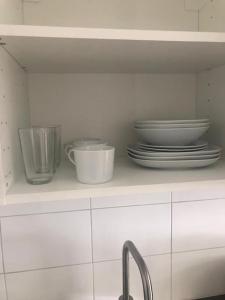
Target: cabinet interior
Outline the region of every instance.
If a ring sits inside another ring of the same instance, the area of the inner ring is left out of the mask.
[[[225,31],[224,11],[225,5],[224,0],[150,0],[127,0],[121,1],[117,0],[111,1],[100,0],[96,1],[82,0],[67,0],[66,2],[62,0],[3,0],[1,3],[0,17],[1,23],[35,25],[58,26],[80,27],[115,28],[140,29],[200,31]]]
[[[209,117],[212,122],[212,126],[209,132],[209,140],[219,145],[225,146],[225,122],[223,114],[225,91],[224,85],[225,67],[224,49],[225,45],[225,23],[222,16],[224,1],[159,0],[149,1],[92,1],[61,1],[40,0],[24,1],[7,0],[2,2],[0,12],[0,30],[1,43],[0,54],[0,91],[1,149],[2,154],[0,168],[2,198],[23,171],[17,129],[32,124],[62,124],[62,133],[63,143],[82,137],[99,137],[109,140],[117,148],[117,157],[125,155],[126,145],[137,140],[131,127],[135,119],[153,119]],[[97,31],[61,28],[65,26],[78,27],[125,29],[131,30],[131,36],[137,34],[137,40],[124,38],[128,32],[120,31]],[[84,33],[91,36],[99,34],[99,38],[83,37]],[[78,50],[74,57],[70,48]],[[162,31],[177,31],[168,35]],[[162,30],[159,32],[149,32],[145,30]],[[44,25],[49,27],[31,27],[37,25]],[[221,33],[207,33],[207,31],[216,31]],[[108,33],[112,35],[111,41],[107,36]],[[150,60],[149,50],[154,59]],[[161,35],[162,40],[154,38]],[[202,35],[197,31],[206,31]],[[151,41],[144,38],[149,35]],[[110,49],[104,51],[108,44]],[[73,36],[81,34],[80,38]],[[71,37],[64,37],[67,33]],[[60,51],[56,51],[61,44]],[[141,35],[143,40],[139,40]]]

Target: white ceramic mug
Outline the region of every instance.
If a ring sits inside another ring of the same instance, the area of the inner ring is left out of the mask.
[[[76,147],[69,150],[68,157],[72,164],[76,166],[76,170],[77,178],[80,182],[90,184],[97,184],[106,182],[111,180],[113,175],[114,163],[114,158],[115,148],[111,146],[99,146],[99,145],[94,148],[90,149],[89,147]]]
[[[98,145],[103,146],[108,144],[108,142],[104,140],[97,138],[86,138],[82,139],[79,139],[75,140],[70,143],[66,144],[64,148],[65,154],[68,155],[70,149],[72,149],[76,147],[93,146]]]

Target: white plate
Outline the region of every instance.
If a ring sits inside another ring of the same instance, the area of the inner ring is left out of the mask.
[[[208,119],[190,119],[188,120],[139,120],[134,123],[137,124],[187,124],[192,123],[190,124],[199,123],[207,123],[211,121]]]
[[[210,146],[205,149],[207,150],[192,151],[172,152],[160,152],[148,150],[143,150],[136,146],[131,145],[126,149],[131,152],[137,155],[142,155],[148,157],[166,157],[164,156],[171,157],[190,156],[196,156],[211,155],[220,154],[221,152],[221,148],[217,146]]]
[[[220,154],[202,155],[198,155],[192,156],[188,155],[182,156],[176,156],[172,157],[168,156],[161,157],[161,156],[154,157],[150,156],[152,157],[147,156],[134,154],[132,151],[128,151],[128,155],[131,157],[138,159],[144,160],[163,161],[168,160],[172,161],[183,160],[203,160],[207,159],[216,158],[220,157]]]
[[[134,158],[129,156],[130,159],[137,164],[141,166],[149,168],[168,169],[190,168],[200,168],[209,166],[215,163],[219,160],[219,158],[215,158],[203,160],[188,160],[170,161],[172,160],[164,161],[156,161],[142,160]]]
[[[189,145],[181,146],[178,145],[174,146],[167,145],[167,146],[158,145],[154,145],[142,142],[138,142],[137,145],[141,145],[147,147],[155,148],[168,149],[188,149],[202,147],[208,146],[208,142],[199,140],[194,143]]]
[[[148,129],[141,129],[135,128],[135,130],[138,136],[143,140],[148,143],[154,144],[157,145],[174,145],[188,145],[196,141],[207,131],[209,127],[201,127],[197,128],[180,128],[152,129],[154,128]]]
[[[140,146],[140,149],[145,151],[160,152],[164,153],[165,152],[169,152],[167,153],[172,152],[185,152],[189,151],[191,152],[202,151],[207,149],[207,146],[191,149],[170,149],[154,148],[147,148]]]
[[[151,128],[161,128],[159,129],[168,128],[190,128],[205,127],[210,126],[210,123],[206,122],[208,123],[204,123],[184,124],[135,124],[135,126],[134,128],[146,129]]]
[[[158,151],[165,152],[190,151],[194,151],[203,150],[207,148],[208,147],[208,143],[203,141],[197,141],[197,142],[191,145],[181,146],[166,146],[154,145],[146,144],[143,142],[138,142],[137,145],[140,148],[144,150]]]

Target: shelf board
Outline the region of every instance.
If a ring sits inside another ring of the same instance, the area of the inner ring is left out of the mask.
[[[30,72],[44,72],[68,73],[72,72],[81,73],[102,73],[107,72],[120,73],[145,73],[164,72],[168,73],[177,72],[185,73],[190,72],[198,72],[225,64],[225,33],[216,33],[168,31],[130,30],[108,29],[53,27],[20,25],[0,25],[0,32],[1,42],[5,44],[4,48],[17,60],[20,65],[24,67]]]
[[[116,161],[114,176],[112,181],[104,184],[92,185],[81,184],[76,180],[74,168],[67,162],[60,167],[51,183],[44,185],[31,185],[26,183],[24,176],[20,176],[19,180],[11,188],[8,193],[4,204],[14,204],[62,200],[96,197],[117,196],[126,195],[141,194],[151,192],[157,192],[181,190],[185,190],[195,188],[207,187],[212,184],[212,180],[216,184],[225,184],[225,160],[221,160],[216,164],[208,168],[184,170],[160,170],[143,168],[134,164],[126,158],[121,158]]]

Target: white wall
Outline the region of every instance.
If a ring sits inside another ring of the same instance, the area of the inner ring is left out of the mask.
[[[162,118],[187,118],[195,116],[196,76],[191,74],[182,75],[158,74],[151,75],[119,74],[29,74],[29,96],[31,111],[31,119],[33,124],[38,123],[63,124],[63,142],[76,138],[85,137],[98,137],[109,139],[112,143],[116,145],[119,152],[124,151],[127,144],[135,140],[132,125],[134,120],[149,118],[153,119]]]
[[[25,24],[53,25],[64,26],[97,27],[130,28],[144,28],[153,29],[176,30],[197,30],[198,20],[198,15],[196,11],[185,11],[185,5],[184,0],[122,0],[67,0],[68,1],[61,0],[40,0],[35,3],[25,1],[24,6]]]
[[[23,22],[23,7],[22,0],[0,0],[0,24],[22,24]]]
[[[210,71],[204,72],[198,75],[198,93],[197,110],[199,115],[204,116],[208,115],[213,123],[209,132],[210,140],[214,143],[221,145],[225,147],[225,83],[224,85],[225,79],[225,66],[221,66],[223,67],[216,68]]]

